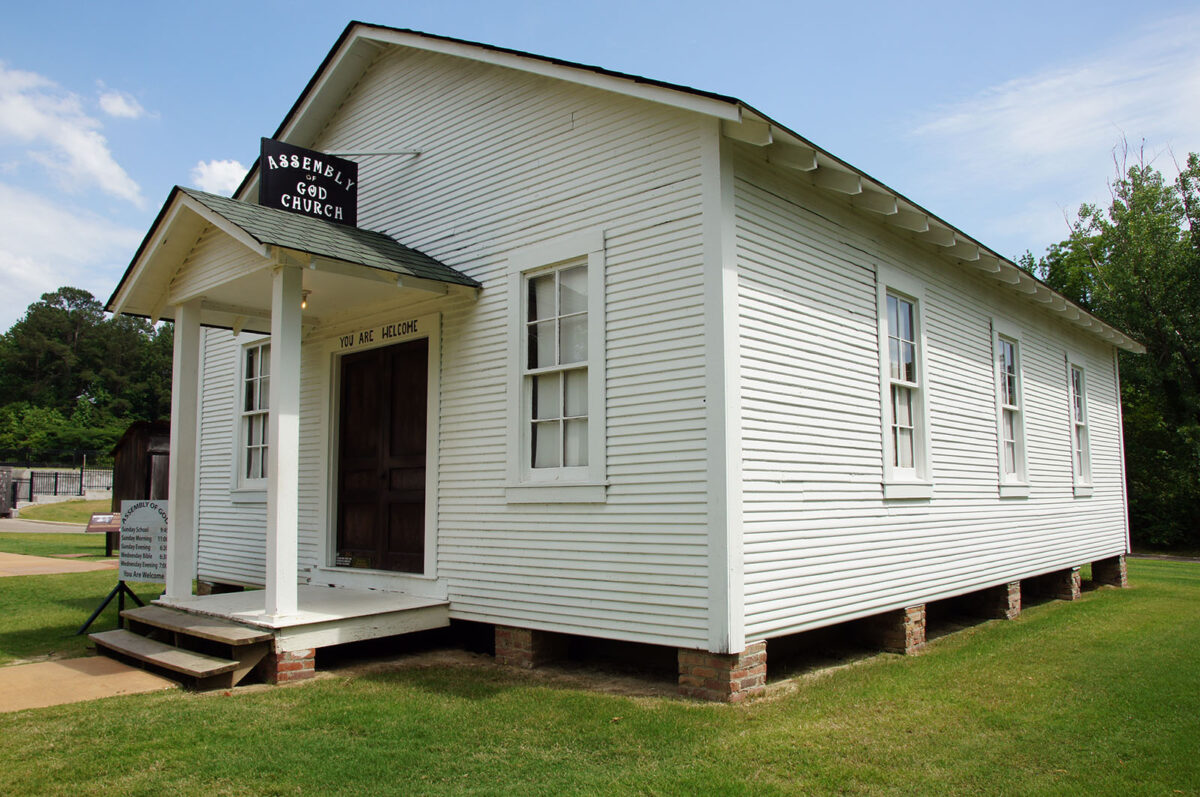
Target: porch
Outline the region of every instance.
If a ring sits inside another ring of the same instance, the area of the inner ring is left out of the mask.
[[[317,648],[399,635],[449,626],[448,602],[383,591],[305,586],[297,587],[298,610],[286,616],[267,615],[261,590],[174,598],[165,596],[149,605],[121,612],[129,628],[95,633],[89,636],[103,653],[166,672],[200,689],[231,688],[253,673],[271,683],[289,682],[314,676]]]
[[[449,603],[445,601],[377,590],[364,590],[298,585],[297,590],[297,610],[287,615],[270,615],[265,608],[263,592],[255,590],[208,595],[164,596],[153,604],[200,616],[222,619],[271,633],[275,650],[280,652],[311,649],[449,626]]]
[[[300,372],[302,347],[359,318],[447,294],[476,297],[480,283],[385,235],[191,190],[175,188],[108,305],[111,311],[174,321],[174,337],[169,488],[170,498],[165,593],[157,604],[172,610],[270,631],[272,650],[280,654],[447,625],[445,602],[358,587],[361,570],[350,573],[338,589],[304,586],[299,579]],[[265,545],[260,591],[206,596],[192,595],[202,517],[199,496],[201,327],[224,328],[270,335],[253,381],[252,418],[244,419],[244,439],[235,436],[235,472],[263,496]],[[411,475],[380,467],[369,498],[382,505],[385,497],[406,504],[394,513],[405,518],[424,547],[403,563],[368,561],[359,568],[422,574],[432,572],[433,545],[424,545],[434,528],[425,498],[436,490],[425,478],[425,455]],[[389,536],[355,514],[353,524],[336,514],[339,492],[333,491],[328,512],[337,536]],[[437,326],[425,333],[428,362],[437,362]],[[331,568],[343,556],[322,548],[317,566]]]

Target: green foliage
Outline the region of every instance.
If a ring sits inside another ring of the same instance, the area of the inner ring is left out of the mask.
[[[145,320],[123,316],[106,318],[101,304],[88,291],[64,286],[29,306],[24,316],[0,337],[0,448],[108,450],[132,421],[158,419],[169,417],[172,346],[172,329],[169,325],[155,326]]]
[[[1036,269],[1049,285],[1146,345],[1146,355],[1120,355],[1131,526],[1135,541],[1144,545],[1175,546],[1200,544],[1200,530],[1194,520],[1200,513],[1200,157],[1191,153],[1177,180],[1169,182],[1143,159],[1124,168],[1112,186],[1112,202],[1106,210],[1087,205],[1081,208],[1069,239],[1050,247]]]

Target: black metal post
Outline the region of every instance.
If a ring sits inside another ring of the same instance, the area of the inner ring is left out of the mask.
[[[145,606],[144,602],[128,587],[125,581],[119,580],[113,589],[76,633],[76,635],[82,635],[99,616],[115,596],[119,599],[119,612],[124,610],[124,598],[126,594],[139,606]],[[118,613],[118,627],[123,629],[123,619]]]

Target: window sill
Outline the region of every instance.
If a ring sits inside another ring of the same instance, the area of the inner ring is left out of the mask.
[[[884,500],[910,500],[931,499],[933,492],[933,484],[929,482],[901,482],[894,481],[882,483]]]
[[[1073,490],[1075,497],[1091,497],[1093,494],[1093,486],[1088,484],[1075,484]]]
[[[231,503],[238,504],[255,504],[266,503],[267,499],[267,492],[266,488],[237,488],[230,491],[230,497]]]
[[[505,490],[506,502],[510,504],[553,504],[576,503],[606,503],[607,482],[601,483],[549,483],[508,485]]]
[[[1030,489],[1028,484],[1018,483],[1001,483],[999,486],[999,498],[1028,498],[1030,493]]]

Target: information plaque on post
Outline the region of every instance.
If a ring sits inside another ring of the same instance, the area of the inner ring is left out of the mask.
[[[165,583],[168,557],[167,544],[168,507],[166,501],[146,500],[124,500],[121,505],[118,583],[78,631],[77,635],[83,634],[114,598],[118,598],[118,627],[124,627],[120,614],[124,609],[125,597],[129,596],[140,607],[144,602],[127,586],[126,581],[149,583]]]
[[[164,502],[149,500],[124,500],[122,504],[120,533],[121,537],[119,556],[119,580],[155,583],[165,583],[167,564],[167,508]]]

